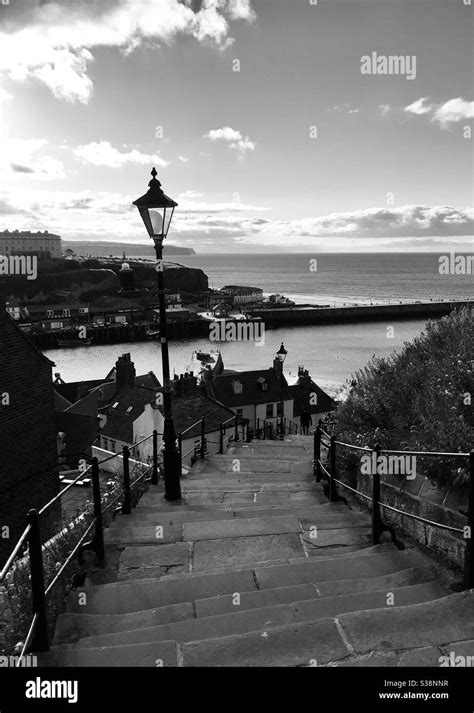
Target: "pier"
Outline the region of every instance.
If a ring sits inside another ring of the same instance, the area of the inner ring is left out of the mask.
[[[362,305],[346,307],[320,307],[308,305],[297,305],[289,307],[278,307],[267,309],[255,309],[251,311],[252,316],[261,318],[267,327],[345,323],[369,321],[404,320],[423,318],[438,318],[448,314],[455,309],[473,305],[473,300],[460,300],[458,301],[427,302],[375,305]]]

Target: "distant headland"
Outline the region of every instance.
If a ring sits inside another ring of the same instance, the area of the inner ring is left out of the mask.
[[[71,249],[78,255],[101,257],[113,255],[116,256],[122,256],[124,252],[128,256],[148,256],[153,257],[155,254],[153,245],[143,244],[112,242],[105,241],[101,242],[93,241],[76,241],[62,240],[63,250]],[[180,247],[173,245],[165,245],[163,252],[165,256],[176,255],[196,255],[194,248]]]

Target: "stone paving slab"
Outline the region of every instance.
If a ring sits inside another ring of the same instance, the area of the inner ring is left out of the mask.
[[[158,608],[125,614],[95,614],[65,613],[60,615],[57,620],[53,644],[57,645],[74,642],[84,637],[148,627],[193,618],[194,614],[193,604],[189,602],[167,605]]]
[[[184,644],[182,648],[184,666],[200,667],[245,666],[259,667],[278,666],[308,666],[316,660],[318,666],[334,659],[341,659],[348,655],[348,651],[337,629],[335,622],[329,619],[310,624],[298,624],[280,627],[260,633],[252,633],[201,642]]]
[[[277,517],[273,517],[242,519],[234,519],[223,521],[192,523],[185,523],[183,526],[183,541],[198,541],[206,539],[218,539],[242,537],[247,537],[257,535],[268,535],[301,532],[301,528],[297,518],[294,516],[281,516]]]
[[[313,584],[305,584],[301,585],[283,587],[271,590],[258,590],[251,592],[246,592],[238,593],[238,600],[235,593],[198,600],[194,603],[197,617],[204,617],[222,613],[271,606],[279,604],[296,602],[300,600],[305,600],[320,596]]]
[[[202,572],[218,567],[245,564],[250,564],[260,561],[267,561],[286,558],[304,556],[304,552],[299,535],[295,533],[285,534],[231,538],[220,540],[203,540],[195,543],[193,550],[193,571]]]
[[[161,661],[163,666],[177,667],[178,663],[177,658],[177,644],[173,641],[161,641],[156,643],[146,644],[136,644],[105,648],[78,649],[69,651],[59,650],[46,653],[38,654],[38,666],[81,667],[157,667],[157,662]]]
[[[310,532],[306,532],[302,537],[308,549],[317,551],[323,548],[329,548],[337,546],[355,545],[362,544],[370,544],[370,529],[365,525],[362,526],[358,525],[350,528],[326,529],[320,527],[315,531],[312,536]]]
[[[356,652],[363,653],[373,650],[408,649],[440,644],[444,642],[459,640],[461,635],[467,639],[474,638],[474,592],[464,592],[424,604],[397,608],[390,611],[361,612],[343,615],[340,619],[341,624]]]
[[[156,546],[152,545],[141,547],[125,548],[120,557],[118,577],[119,580],[127,579],[136,576],[146,577],[146,569],[153,568],[154,571],[149,573],[152,576],[162,576],[170,573],[187,572],[189,571],[189,547],[187,543],[176,543],[176,544]]]

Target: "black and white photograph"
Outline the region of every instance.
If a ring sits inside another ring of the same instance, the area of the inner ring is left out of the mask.
[[[0,712],[90,710],[107,703],[141,711],[160,690],[186,695],[187,669],[217,670],[204,685],[216,695],[260,669],[300,669],[315,703],[348,709],[473,711],[474,650],[474,492],[473,9],[471,0],[0,0]],[[278,693],[273,683],[253,678],[258,688]],[[302,693],[296,680],[290,692],[294,703]]]

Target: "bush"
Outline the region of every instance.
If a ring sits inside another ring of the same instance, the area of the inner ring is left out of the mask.
[[[425,331],[411,342],[405,344],[403,350],[386,358],[374,358],[354,376],[355,381],[347,399],[337,411],[337,433],[343,440],[357,445],[373,447],[377,443],[387,449],[458,452],[469,452],[474,444],[474,417],[471,402],[474,390],[473,365],[474,330],[472,309],[465,308],[435,322],[429,322]],[[440,485],[466,483],[468,476],[468,459],[423,458],[423,472]]]

